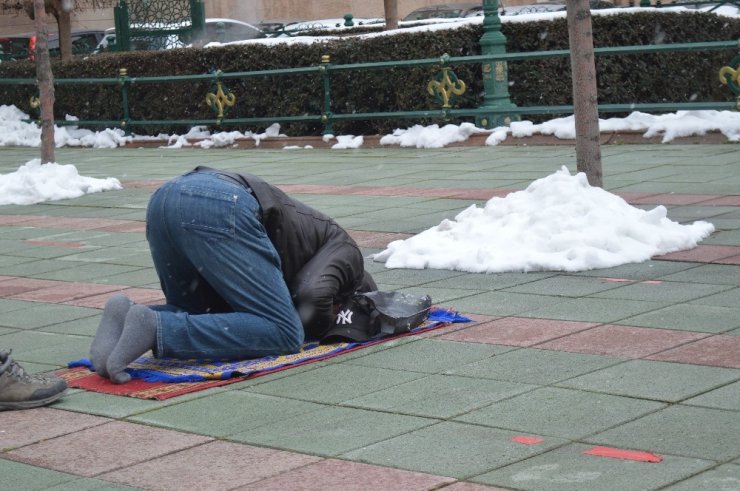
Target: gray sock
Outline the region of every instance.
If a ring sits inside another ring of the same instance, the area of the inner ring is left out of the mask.
[[[109,357],[106,365],[111,381],[119,384],[128,382],[131,378],[129,374],[124,371],[128,364],[154,347],[156,336],[157,318],[154,311],[143,305],[136,304],[131,307],[126,316],[121,336]]]
[[[124,295],[119,293],[114,295],[106,302],[96,334],[92,342],[90,350],[90,360],[96,372],[103,377],[108,377],[106,366],[108,358],[117,343],[122,331],[126,315],[133,303],[129,298]]]

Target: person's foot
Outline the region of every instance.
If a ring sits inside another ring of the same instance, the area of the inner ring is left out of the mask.
[[[114,295],[107,301],[98,327],[90,349],[90,360],[95,371],[101,376],[108,378],[107,365],[108,358],[115,347],[121,335],[126,315],[133,303],[129,298],[124,295],[119,293]]]
[[[7,410],[27,409],[47,405],[61,398],[67,388],[66,382],[61,378],[51,375],[29,374],[16,362],[10,356],[10,352],[0,352],[0,411]]]
[[[106,368],[111,381],[118,384],[126,383],[131,379],[130,375],[124,371],[127,365],[154,347],[156,339],[157,317],[153,310],[143,305],[136,304],[131,307],[126,315],[122,333],[115,347],[108,358]]]

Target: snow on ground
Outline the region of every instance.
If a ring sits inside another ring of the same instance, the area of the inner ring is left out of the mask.
[[[494,197],[482,207],[472,205],[458,214],[453,220],[444,220],[438,225],[408,239],[391,242],[385,250],[371,257],[376,261],[384,262],[387,268],[444,269],[478,273],[522,271],[580,271],[642,262],[656,255],[692,248],[714,231],[714,225],[703,221],[682,225],[667,219],[664,205],[647,211],[631,206],[621,198],[600,188],[590,186],[584,173],[571,174],[564,166],[559,171],[535,181],[524,190],[511,193],[504,198]]]

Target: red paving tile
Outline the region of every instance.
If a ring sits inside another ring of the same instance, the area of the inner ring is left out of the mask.
[[[715,195],[690,194],[664,193],[662,194],[656,194],[641,198],[634,198],[629,201],[632,204],[645,204],[668,205],[688,205],[705,202],[715,198]]]
[[[122,184],[124,188],[132,189],[141,188],[148,188],[155,189],[162,185],[166,181],[162,180],[129,180],[127,181],[123,181]]]
[[[0,215],[0,225],[12,225],[23,224],[27,221],[36,217],[27,215]]]
[[[718,335],[703,339],[666,351],[648,357],[646,359],[690,364],[707,365],[719,367],[736,368],[740,368],[740,337],[723,335]]]
[[[110,419],[97,416],[52,409],[48,407],[17,411],[0,411],[0,449],[14,449],[28,445],[110,422]]]
[[[394,490],[403,491],[438,489],[442,485],[455,482],[452,478],[340,460],[328,459],[300,468],[269,479],[263,480],[237,489],[242,490],[276,491],[291,490],[317,490],[356,491]]]
[[[738,256],[734,256],[721,259],[714,261],[714,263],[719,264],[736,265],[740,265],[740,255],[736,255]]]
[[[164,294],[159,290],[144,288],[138,288],[120,287],[119,292],[127,296],[133,301],[137,303],[151,305],[156,305],[165,303]],[[91,296],[67,301],[63,303],[83,307],[97,308],[102,309],[110,296],[110,292],[104,294]]]
[[[493,486],[488,486],[479,484],[464,482],[458,482],[444,488],[442,488],[446,491],[508,491],[507,489]]]
[[[712,199],[702,202],[702,205],[717,206],[740,206],[740,195],[732,195],[730,196],[716,197]]]
[[[61,303],[82,298],[106,294],[128,288],[124,286],[74,282],[66,282],[62,285],[56,285],[52,287],[29,291],[10,296],[8,298],[19,300],[35,301],[53,303]]]
[[[150,426],[115,421],[36,443],[4,454],[6,458],[37,466],[89,477],[142,462],[183,449],[199,445],[212,440],[206,437],[150,427]],[[215,461],[222,456],[212,456]],[[76,413],[64,413],[71,416]]]
[[[692,249],[684,251],[679,251],[660,256],[653,257],[653,259],[677,261],[683,261],[709,263],[740,255],[740,246],[726,246],[704,245],[699,245]]]
[[[221,441],[215,441],[150,460],[99,476],[102,479],[152,490],[168,490],[197,489],[213,491],[234,489],[240,486],[283,473],[290,475],[290,470],[320,461],[318,457]],[[282,489],[293,489],[292,485]],[[319,486],[311,489],[321,489]]]
[[[455,332],[439,337],[443,339],[491,344],[498,344],[524,347],[533,345],[588,329],[598,325],[594,323],[562,321],[539,319],[508,317],[460,329]]]
[[[377,248],[384,248],[391,242],[397,240],[403,240],[409,238],[412,234],[375,232],[350,230],[348,232],[353,239],[360,247]]]
[[[118,224],[101,227],[96,228],[96,230],[113,233],[144,233],[146,229],[146,223],[141,221],[134,221],[120,220]]]
[[[640,358],[709,336],[709,334],[684,331],[613,325],[605,325],[573,334],[537,345],[539,349],[606,355],[619,357]]]
[[[59,288],[64,286],[65,282],[52,280],[46,280],[17,277],[0,282],[0,298],[5,298],[31,291],[46,288]]]

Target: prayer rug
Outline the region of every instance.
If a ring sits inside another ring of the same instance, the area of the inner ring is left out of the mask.
[[[470,319],[448,310],[437,308],[433,308],[424,324],[406,333],[363,342],[327,344],[323,345],[316,342],[305,343],[299,353],[288,355],[266,357],[241,361],[183,360],[145,356],[138,358],[125,370],[132,375],[132,380],[124,384],[113,384],[107,379],[99,376],[91,370],[92,366],[87,358],[68,363],[69,368],[56,373],[67,381],[69,387],[84,389],[89,391],[147,399],[164,400],[188,393],[233,383],[329,358],[401,337],[415,335],[443,327],[453,323],[470,322]]]

